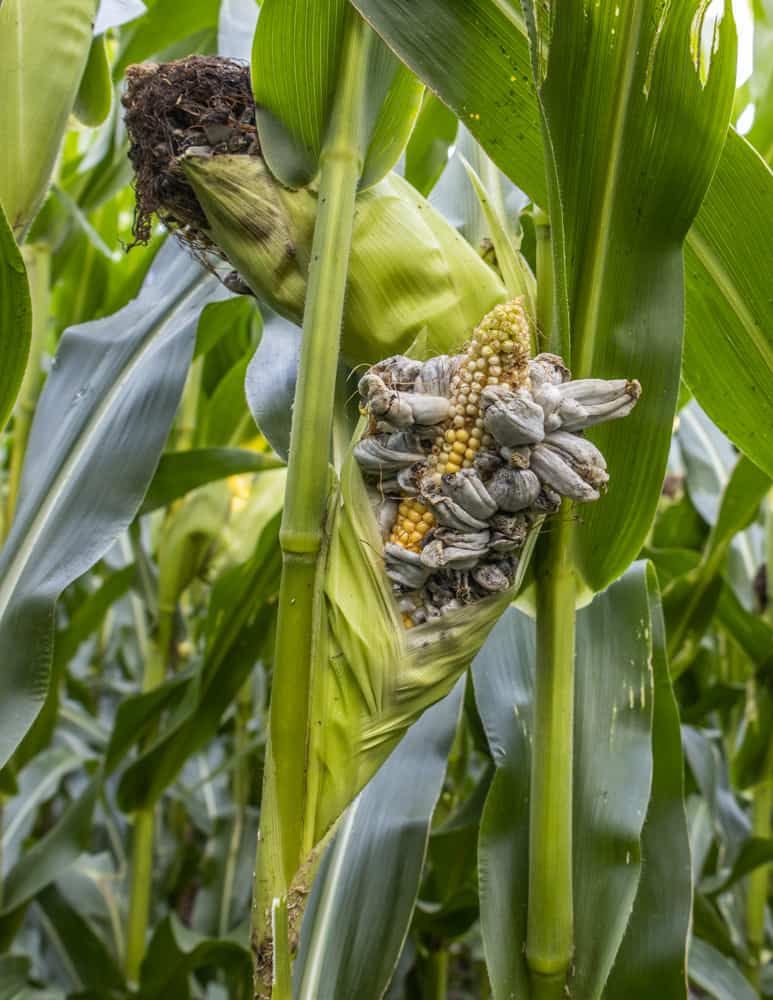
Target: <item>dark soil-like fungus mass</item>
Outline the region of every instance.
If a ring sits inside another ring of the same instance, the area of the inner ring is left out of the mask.
[[[130,142],[129,157],[135,172],[136,207],[134,233],[136,242],[145,243],[150,238],[154,213],[187,243],[202,250],[208,249],[208,242],[201,231],[207,224],[205,216],[178,163],[178,158],[191,149],[206,155],[229,154],[258,155],[260,151],[256,128],[254,103],[248,65],[230,59],[201,56],[192,56],[165,64],[140,64],[128,67],[126,89],[122,99]]]

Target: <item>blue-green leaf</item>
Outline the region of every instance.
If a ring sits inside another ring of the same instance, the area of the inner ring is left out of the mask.
[[[192,351],[198,314],[205,301],[224,293],[218,282],[171,244],[156,262],[139,297],[114,316],[69,330],[64,336],[38,404],[28,444],[15,523],[0,556],[0,645],[5,653],[0,668],[0,763],[5,764],[34,720],[45,699],[51,662],[54,606],[61,591],[96,562],[135,516],[159,459],[182,391]]]
[[[422,715],[346,812],[320,866],[304,918],[299,953],[294,972],[296,1000],[315,1000],[322,997],[382,997],[393,973],[406,936],[419,887],[432,813],[440,793],[448,756],[459,717],[465,682],[461,677],[452,692]]]

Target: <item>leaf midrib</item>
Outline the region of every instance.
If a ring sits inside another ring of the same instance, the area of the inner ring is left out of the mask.
[[[687,239],[689,247],[728,303],[764,362],[768,371],[773,371],[773,346],[766,341],[762,328],[755,320],[743,296],[716,253],[695,226],[690,229]]]
[[[583,286],[588,289],[587,296],[580,299],[581,309],[578,313],[572,333],[573,350],[572,365],[578,378],[586,377],[591,371],[596,330],[605,293],[604,278],[607,269],[610,243],[606,236],[609,230],[621,174],[622,158],[621,153],[627,118],[631,108],[630,97],[638,61],[637,56],[641,39],[643,15],[643,0],[635,0],[630,6],[625,31],[621,33],[618,51],[618,64],[614,90],[616,95],[612,117],[611,142],[603,184],[600,208],[595,217],[589,242],[591,266],[588,274],[583,279]]]

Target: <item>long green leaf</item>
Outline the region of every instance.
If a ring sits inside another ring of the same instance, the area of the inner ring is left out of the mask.
[[[129,64],[144,61],[155,54],[167,52],[170,46],[178,45],[183,40],[189,40],[194,35],[200,38],[205,33],[211,33],[213,42],[216,38],[220,0],[189,0],[184,4],[170,3],[164,0],[151,4],[146,14],[136,21],[125,34],[125,39],[113,69],[114,77],[119,77]],[[178,53],[168,54],[169,58],[190,54],[192,46],[181,46]]]
[[[716,33],[709,68],[705,74],[690,46],[700,9],[699,1],[664,7],[654,0],[619,6],[616,0],[598,3],[589,9],[574,4],[557,7],[548,30],[539,25],[535,3],[526,4],[547,155],[548,201],[553,237],[557,327],[554,345],[571,344],[571,364],[576,377],[637,377],[643,385],[643,397],[630,419],[605,426],[591,435],[606,456],[611,478],[610,493],[584,514],[576,545],[579,569],[595,590],[615,579],[639,552],[659,501],[679,386],[684,302],[681,245],[705,194],[724,143],[733,96],[735,76],[735,34],[731,16],[724,17]]]
[[[162,507],[198,487],[215,480],[237,475],[282,467],[284,463],[274,455],[236,448],[203,448],[180,452],[171,452],[163,454],[142,506],[143,513]]]
[[[652,633],[653,705],[652,736],[653,766],[652,790],[642,835],[642,873],[628,926],[604,993],[605,1000],[649,1000],[654,994],[663,1000],[685,1000],[686,946],[691,917],[692,881],[689,840],[684,802],[684,775],[679,714],[669,675],[662,612],[656,588],[651,586],[648,592]]]
[[[601,996],[617,954],[624,954],[632,976],[655,973],[673,983],[682,981],[689,906],[689,870],[685,871],[686,831],[682,798],[678,723],[658,632],[653,642],[653,619],[658,614],[651,571],[640,562],[578,615],[576,716],[584,722],[576,737],[574,885],[576,913],[576,945],[573,993],[585,1000]],[[513,609],[502,618],[473,665],[476,699],[497,769],[481,822],[479,857],[482,931],[495,998],[529,998],[529,980],[523,951],[528,893],[528,812],[535,641],[533,621]],[[667,830],[676,838],[672,844],[680,859],[676,870],[655,862],[640,881],[641,867]],[[644,932],[657,913],[657,905],[672,908],[658,940]]]
[[[758,994],[752,988],[737,967],[727,958],[706,942],[694,937],[690,945],[689,960],[689,973],[692,981],[716,1000],[757,1000]]]
[[[38,404],[27,450],[16,519],[0,558],[0,647],[4,651],[0,671],[0,764],[6,762],[34,720],[45,698],[52,656],[53,609],[62,590],[97,561],[136,514],[161,453],[181,392],[191,355],[198,314],[205,300],[224,293],[216,280],[171,245],[156,262],[140,296],[116,315],[66,332]]]
[[[685,264],[688,292],[686,304],[687,335],[685,339],[684,372],[687,383],[710,418],[757,464],[773,477],[773,450],[770,446],[769,430],[773,423],[773,302],[768,292],[770,277],[769,258],[770,234],[773,227],[773,174],[750,145],[731,130],[717,172],[685,245]]]
[[[128,812],[150,805],[158,799],[189,757],[214,737],[223,714],[241,687],[258,658],[256,647],[270,635],[273,607],[278,588],[281,557],[278,544],[279,515],[270,520],[261,533],[253,554],[247,562],[231,569],[219,580],[209,606],[209,639],[201,672],[184,702],[151,744],[126,770],[121,779],[118,791],[119,806]],[[136,709],[153,709],[145,694]],[[112,763],[119,755],[114,748],[109,757]]]
[[[316,1000],[321,997],[381,997],[388,986],[406,936],[419,887],[432,814],[442,787],[448,755],[459,717],[465,682],[461,677],[452,692],[418,720],[347,811],[323,859],[304,915],[299,952],[294,971],[296,1000]]]
[[[0,132],[7,152],[0,160],[0,198],[12,230],[20,242],[43,201],[69,115],[73,107],[90,49],[97,0],[61,0],[53,5],[47,0],[7,0],[0,9],[0,90],[3,96],[0,106]]]
[[[31,340],[32,315],[28,280],[24,262],[0,202],[0,432],[2,432],[15,402],[25,371]]]
[[[273,173],[285,184],[298,188],[315,177],[332,110],[335,86],[342,55],[344,21],[348,0],[264,0],[253,44],[252,63],[258,127],[263,154]],[[409,137],[420,106],[422,87],[380,40],[370,50],[368,65],[367,104],[361,111],[365,126],[361,186],[368,187],[382,178],[397,161]]]
[[[771,455],[763,430],[773,424],[770,387],[773,383],[773,301],[768,294],[767,239],[773,225],[773,181],[770,170],[752,148],[731,130],[711,185],[687,241],[686,294],[685,377],[712,418],[758,465],[770,471]],[[514,3],[474,0],[353,0],[355,5],[407,65],[456,113],[502,170],[539,205],[548,203],[538,109],[531,83],[525,25]],[[709,267],[699,264],[696,255],[702,251]],[[676,147],[684,141],[678,133],[671,138]]]
[[[97,775],[80,796],[68,806],[58,823],[26,852],[9,873],[5,882],[2,906],[0,916],[5,917],[32,898],[38,892],[57,878],[73,863],[88,844],[92,831],[92,816],[102,779]]]
[[[141,971],[140,995],[146,1000],[173,997],[177,1000],[187,1000],[191,997],[190,974],[201,966],[216,967],[223,970],[229,989],[227,995],[234,1000],[247,1000],[252,996],[249,951],[235,941],[206,938],[187,929],[173,913],[164,919],[157,927],[148,947]]]

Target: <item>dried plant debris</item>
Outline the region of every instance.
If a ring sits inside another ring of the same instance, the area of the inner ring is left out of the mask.
[[[370,415],[369,428],[355,447],[355,457],[369,484],[384,543],[384,561],[407,628],[511,587],[529,528],[544,515],[557,511],[563,496],[582,503],[597,500],[609,481],[604,456],[582,433],[585,428],[629,414],[641,394],[637,380],[574,380],[561,358],[548,353],[529,359],[529,324],[520,298],[494,308],[481,322],[461,355],[437,357],[423,363],[398,355],[373,366],[359,381],[362,412]]]
[[[248,66],[235,60],[197,55],[164,64],[147,63],[130,66],[126,74],[127,85],[122,100],[130,143],[129,157],[135,172],[136,210],[134,233],[137,242],[146,242],[150,236],[154,213],[181,238],[195,249],[210,250],[207,238],[202,232],[207,226],[206,217],[190,184],[180,166],[183,155],[260,154],[255,118],[255,111]]]

